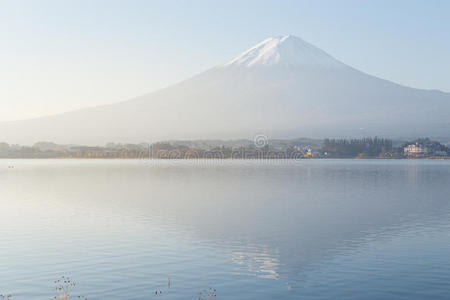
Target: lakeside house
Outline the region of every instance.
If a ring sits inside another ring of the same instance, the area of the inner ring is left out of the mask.
[[[424,145],[421,144],[417,142],[416,143],[405,146],[403,150],[405,156],[409,156],[420,157],[428,155],[430,152],[429,148]]]

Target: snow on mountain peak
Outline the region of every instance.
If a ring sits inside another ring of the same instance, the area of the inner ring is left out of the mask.
[[[239,55],[224,65],[225,66],[253,67],[262,66],[274,66],[272,65],[284,66],[333,68],[342,66],[344,65],[320,49],[293,35],[284,35],[286,36],[274,37],[270,37]]]

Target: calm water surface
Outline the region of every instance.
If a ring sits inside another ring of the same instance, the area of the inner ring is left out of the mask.
[[[0,294],[11,293],[15,299],[51,299],[54,295],[54,281],[65,274],[78,283],[72,294],[86,296],[90,299],[198,299],[198,293],[211,287],[217,290],[217,299],[450,299],[450,161],[316,160],[259,162],[255,161],[166,161],[0,160]],[[157,289],[164,292],[160,295],[151,294]]]

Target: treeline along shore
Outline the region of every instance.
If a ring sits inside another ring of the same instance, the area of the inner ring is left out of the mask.
[[[443,159],[450,158],[450,149],[448,145],[426,138],[422,138],[410,141],[393,141],[388,139],[374,137],[376,138],[348,139],[327,139],[321,140],[304,138],[287,140],[244,140],[222,141],[207,140],[187,141],[172,141],[153,143],[127,144],[109,143],[103,146],[61,145],[49,142],[38,142],[32,146],[12,145],[5,143],[0,143],[0,158],[48,159],[53,158],[82,159],[287,159],[320,158],[390,158],[400,159],[405,158],[427,159],[438,158]]]

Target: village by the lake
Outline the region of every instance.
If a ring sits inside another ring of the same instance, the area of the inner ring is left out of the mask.
[[[449,144],[444,144],[425,137],[410,141],[395,141],[388,139],[374,137],[376,138],[348,139],[313,139],[303,138],[287,140],[276,139],[272,140],[266,138],[261,141],[243,140],[221,141],[200,140],[196,141],[169,141],[165,142],[132,144],[128,143],[109,143],[103,146],[61,145],[49,142],[38,142],[31,146],[13,145],[5,143],[0,143],[0,158],[43,158],[103,159],[318,159],[332,158],[367,159],[450,159],[450,151]]]

